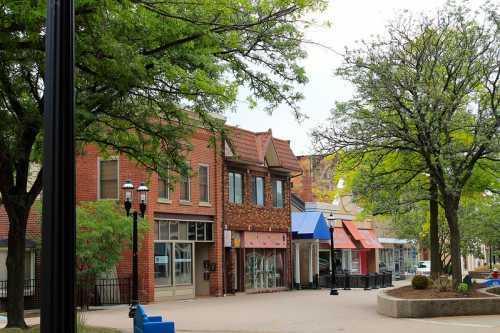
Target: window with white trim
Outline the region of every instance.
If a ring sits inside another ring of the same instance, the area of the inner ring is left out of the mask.
[[[183,201],[191,201],[191,196],[190,181],[190,177],[188,176],[181,176],[180,181],[180,200]]]
[[[239,204],[241,204],[243,200],[243,178],[242,174],[234,172],[229,172],[229,202]]]
[[[198,177],[199,185],[199,201],[204,203],[208,203],[209,201],[209,169],[208,165],[199,165]]]
[[[106,160],[99,160],[99,199],[118,199],[118,189],[119,185],[118,168],[118,159],[110,159]]]
[[[158,200],[169,200],[170,198],[170,185],[168,177],[168,173],[167,176],[167,178],[160,178],[159,176],[158,183]]]
[[[273,207],[278,208],[283,208],[283,182],[282,180],[274,179],[272,183],[273,206]]]

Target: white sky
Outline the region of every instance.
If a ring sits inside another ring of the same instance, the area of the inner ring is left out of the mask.
[[[303,62],[310,81],[302,89],[305,98],[301,103],[301,109],[309,118],[299,124],[294,118],[291,110],[285,106],[281,107],[271,115],[259,110],[249,110],[248,105],[244,102],[239,103],[237,111],[226,114],[228,124],[234,125],[254,131],[264,131],[271,128],[275,137],[291,140],[292,148],[297,155],[312,153],[312,147],[309,135],[310,130],[326,120],[335,101],[347,100],[352,94],[352,89],[345,81],[334,77],[334,71],[341,63],[341,58],[333,52],[321,47],[309,44],[305,46],[309,57]],[[317,22],[327,20],[332,23],[331,27],[316,27],[309,29],[306,33],[306,38],[330,47],[339,52],[343,51],[345,46],[354,46],[357,40],[368,39],[374,34],[384,34],[386,23],[402,10],[408,10],[416,13],[433,11],[444,4],[446,0],[330,0],[330,5],[327,11],[316,17]],[[475,6],[481,2],[476,0],[470,2]]]

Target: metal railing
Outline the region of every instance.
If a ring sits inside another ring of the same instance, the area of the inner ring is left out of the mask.
[[[76,304],[79,306],[94,306],[107,305],[130,304],[132,293],[132,284],[130,278],[117,278],[115,279],[78,279],[76,289]],[[24,288],[25,304],[26,308],[38,308],[40,305],[40,283],[39,279],[27,279],[24,283]],[[0,281],[0,302],[5,303],[7,296],[7,281]]]
[[[341,273],[336,273],[336,288],[341,289],[361,288],[366,290],[390,287],[392,286],[392,272],[371,273],[363,275],[359,274],[354,274],[352,275],[347,272]],[[318,280],[319,282],[319,286],[323,288],[330,288],[330,275],[321,275]]]

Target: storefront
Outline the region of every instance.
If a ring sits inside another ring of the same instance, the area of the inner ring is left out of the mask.
[[[277,289],[286,288],[288,284],[287,277],[287,233],[258,232],[243,232],[245,260],[244,258],[244,285],[247,292],[257,291],[265,289]]]
[[[387,238],[379,238],[384,247],[378,250],[378,267],[379,271],[392,271],[394,278],[399,278],[415,274],[417,262],[417,249],[411,245],[408,241],[399,239]]]
[[[213,221],[206,217],[202,217],[198,220],[184,220],[180,218],[155,219],[154,230],[155,237],[154,248],[155,296],[155,300],[191,298],[209,294],[209,279],[211,267],[208,257],[209,247],[213,246]]]

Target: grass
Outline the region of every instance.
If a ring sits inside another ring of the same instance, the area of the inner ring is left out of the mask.
[[[39,333],[40,331],[39,326],[33,326],[26,330],[16,329],[11,329],[3,328],[5,329],[0,329],[0,333]],[[103,328],[87,327],[82,330],[84,331],[80,331],[77,333],[119,333],[119,331],[111,329]]]

